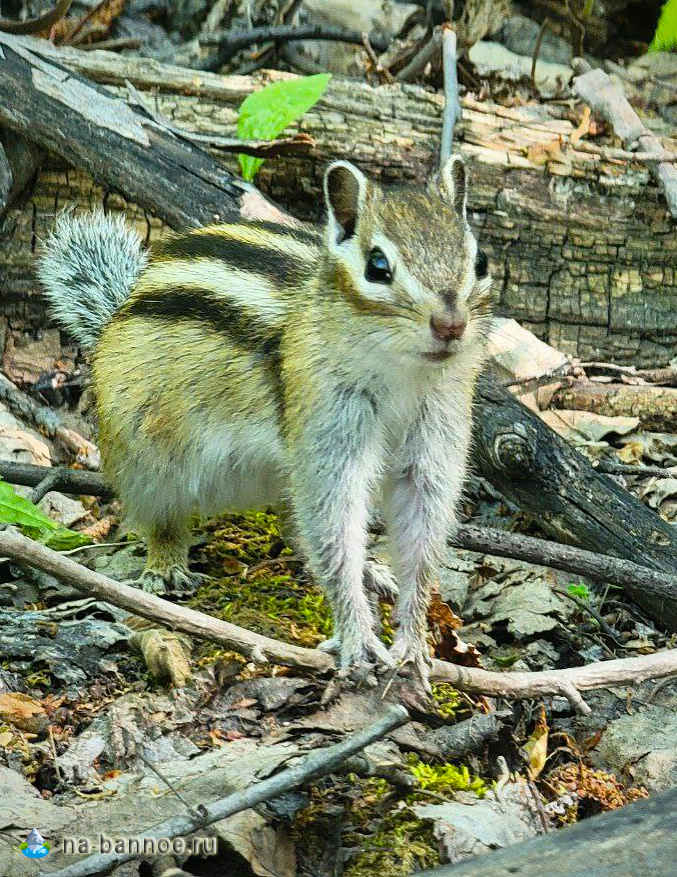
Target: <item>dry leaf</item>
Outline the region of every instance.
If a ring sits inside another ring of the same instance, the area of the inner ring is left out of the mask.
[[[581,121],[570,137],[570,141],[573,146],[576,146],[583,137],[587,135],[590,129],[591,111],[589,105],[584,105]]]
[[[539,717],[533,732],[522,748],[522,753],[527,761],[527,771],[530,779],[534,780],[539,776],[546,762],[547,757],[548,737],[549,730],[546,719],[544,706],[541,706]]]
[[[46,730],[49,723],[49,718],[42,704],[27,695],[19,693],[5,693],[0,695],[0,722],[6,722],[24,731],[36,734],[41,734]]]

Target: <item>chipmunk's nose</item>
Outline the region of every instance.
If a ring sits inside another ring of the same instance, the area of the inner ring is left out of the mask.
[[[456,307],[449,313],[440,314],[440,313],[431,315],[430,322],[430,326],[432,334],[435,339],[446,343],[452,340],[459,340],[463,336],[468,322]]]

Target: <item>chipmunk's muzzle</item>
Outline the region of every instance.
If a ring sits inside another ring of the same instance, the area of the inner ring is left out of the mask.
[[[459,342],[463,337],[466,331],[468,318],[466,313],[456,303],[456,297],[450,294],[442,296],[447,304],[446,309],[434,311],[431,315],[429,323],[435,349],[423,354],[424,358],[433,361],[443,361],[452,355],[456,346],[455,342]]]

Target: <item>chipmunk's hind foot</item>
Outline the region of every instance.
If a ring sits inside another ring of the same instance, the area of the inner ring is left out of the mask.
[[[161,571],[146,568],[135,583],[139,587],[145,592],[159,595],[168,594],[180,596],[194,593],[209,577],[203,574],[191,571],[185,566],[175,564]]]

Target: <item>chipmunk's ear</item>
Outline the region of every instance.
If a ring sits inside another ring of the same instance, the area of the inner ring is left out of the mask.
[[[324,179],[324,191],[328,212],[328,220],[331,240],[339,244],[354,235],[359,216],[365,203],[368,181],[361,171],[349,162],[343,161],[336,161],[327,168]]]
[[[466,215],[466,173],[464,163],[460,157],[451,155],[440,171],[439,189],[443,199],[449,203],[464,220]]]

